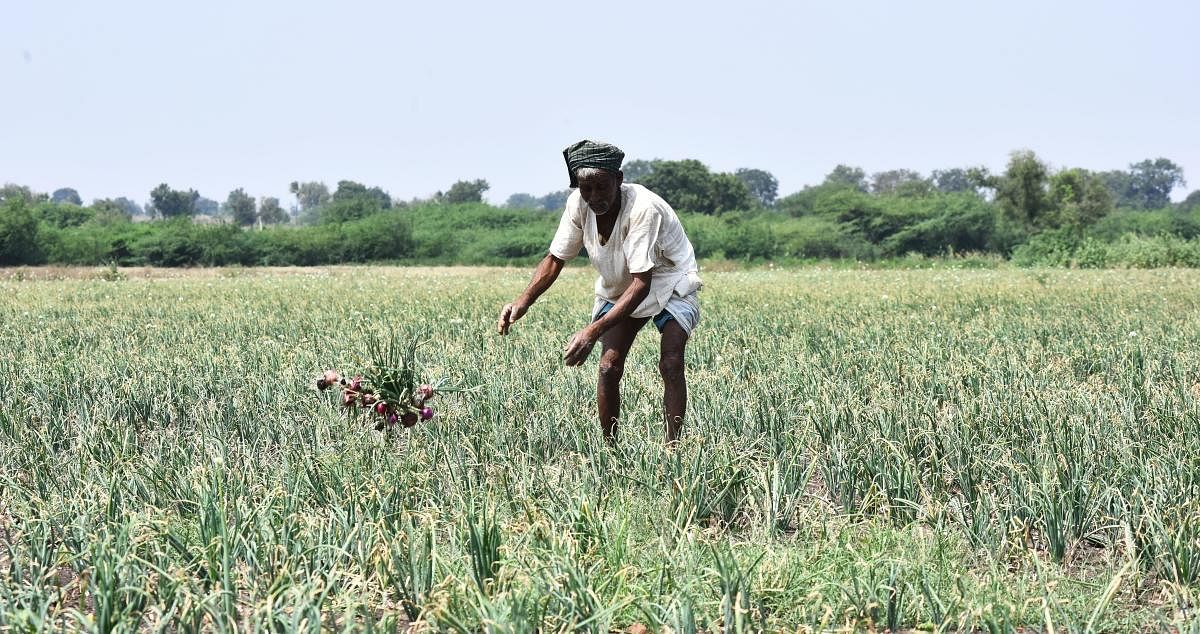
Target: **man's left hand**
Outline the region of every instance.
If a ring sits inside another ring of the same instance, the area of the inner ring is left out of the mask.
[[[566,366],[577,366],[582,364],[588,357],[598,338],[598,336],[589,328],[585,328],[575,333],[568,343],[564,352],[564,362]]]

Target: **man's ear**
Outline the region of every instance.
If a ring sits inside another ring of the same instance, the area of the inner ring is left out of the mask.
[[[616,173],[618,181],[618,185],[619,187],[623,183],[624,175],[622,170],[618,170]]]

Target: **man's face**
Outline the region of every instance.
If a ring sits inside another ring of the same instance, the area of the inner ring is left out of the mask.
[[[594,170],[578,179],[578,188],[581,196],[596,216],[602,216],[614,210],[619,210],[620,202],[620,186],[623,181],[623,176],[620,172],[612,173],[605,170]]]

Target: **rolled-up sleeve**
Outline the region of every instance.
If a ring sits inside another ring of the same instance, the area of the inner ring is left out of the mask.
[[[648,206],[631,219],[629,232],[623,243],[623,249],[627,262],[628,269],[631,274],[641,273],[652,270],[655,266],[655,250],[657,246],[662,225],[662,216],[658,209],[653,206]]]
[[[583,231],[581,214],[577,213],[578,208],[568,204],[562,215],[558,228],[549,248],[549,253],[560,260],[570,260],[577,256],[581,250],[583,243]]]

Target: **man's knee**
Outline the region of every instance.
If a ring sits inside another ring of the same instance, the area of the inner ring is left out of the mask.
[[[679,380],[684,378],[685,369],[683,356],[674,354],[665,354],[660,357],[659,366],[659,370],[664,380]]]
[[[599,365],[599,376],[602,381],[619,381],[623,375],[624,367],[624,359],[621,355],[617,354],[612,351],[606,351],[601,357]]]

